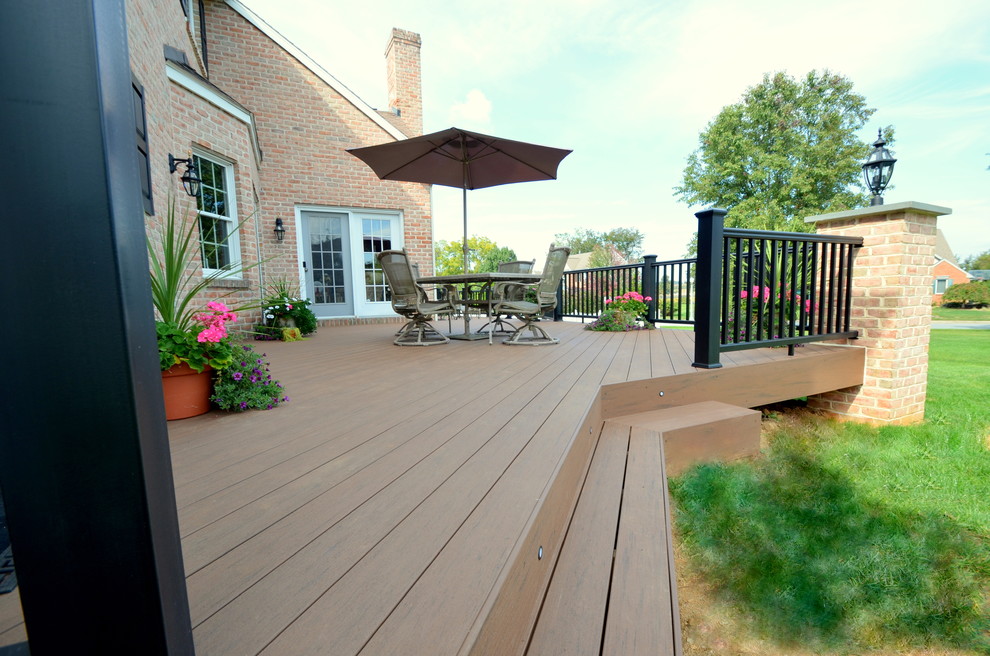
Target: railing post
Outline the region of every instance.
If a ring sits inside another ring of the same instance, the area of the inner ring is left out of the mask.
[[[563,320],[563,292],[564,278],[562,275],[556,291],[557,300],[553,312],[553,321],[558,322]]]
[[[696,213],[698,220],[698,257],[696,277],[695,320],[695,360],[691,366],[707,369],[720,368],[720,341],[721,274],[723,263],[723,232],[726,210],[714,208]]]
[[[656,275],[654,270],[657,257],[656,255],[645,255],[643,259],[642,270],[642,293],[644,297],[650,297],[654,300],[648,302],[648,307],[647,320],[652,324],[656,322],[658,314],[657,309],[659,301]]]

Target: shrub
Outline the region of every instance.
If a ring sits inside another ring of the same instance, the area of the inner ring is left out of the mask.
[[[943,296],[943,304],[952,307],[984,307],[990,304],[990,281],[979,281],[969,283],[957,284],[950,286],[945,292]]]

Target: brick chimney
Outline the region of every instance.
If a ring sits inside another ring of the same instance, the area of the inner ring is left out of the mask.
[[[409,136],[417,136],[423,134],[423,121],[420,54],[421,38],[419,34],[393,27],[391,38],[385,53],[387,64],[388,98],[390,110],[400,118],[402,123],[408,127]]]

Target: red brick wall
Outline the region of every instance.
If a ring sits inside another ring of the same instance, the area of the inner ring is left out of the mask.
[[[405,248],[424,271],[432,271],[433,261],[429,186],[419,184],[381,181],[364,163],[347,153],[346,149],[396,140],[389,133],[224,3],[215,0],[206,3],[210,79],[254,113],[263,156],[260,171],[260,218],[263,256],[277,258],[265,265],[265,276],[298,280],[295,207],[301,205],[402,211]],[[267,238],[277,216],[283,218],[287,232],[282,243]]]
[[[179,178],[181,168],[174,175],[169,172],[168,155],[187,159],[194,147],[233,163],[238,220],[251,217],[256,209],[253,190],[257,185],[257,173],[248,125],[167,79],[164,44],[186,53],[191,66],[202,73],[186,21],[178,2],[149,2],[142,0],[127,0],[128,38],[132,70],[145,90],[145,104],[155,216],[146,216],[146,227],[152,236],[158,232],[172,200],[179,215],[187,221],[195,221],[195,201],[183,192]],[[259,297],[259,269],[245,271],[241,281],[217,281],[202,295],[201,302],[222,297],[228,305],[256,304]],[[258,262],[258,250],[255,220],[249,218],[239,230],[240,253],[243,263]],[[260,315],[260,311],[242,312],[237,325],[247,329]],[[196,280],[202,275],[199,267],[193,273]]]

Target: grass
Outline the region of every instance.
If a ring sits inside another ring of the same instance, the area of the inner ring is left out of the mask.
[[[940,331],[932,334],[927,420],[921,425],[877,427],[832,421],[810,411],[782,412],[765,423],[767,443],[764,457],[754,462],[697,467],[671,483],[681,550],[695,573],[702,572],[712,600],[725,607],[734,628],[728,634],[747,634],[765,646],[753,652],[738,645],[698,653],[810,653],[834,654],[948,652],[990,654],[990,462],[990,416],[985,398],[990,387],[990,332]]]
[[[984,308],[980,309],[974,308],[967,309],[959,308],[951,308],[940,306],[936,306],[932,308],[933,320],[938,321],[990,321],[990,308]]]

